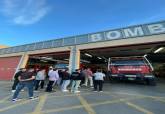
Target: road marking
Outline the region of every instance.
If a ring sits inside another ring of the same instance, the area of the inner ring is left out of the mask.
[[[119,97],[110,92],[101,92],[107,95],[109,95],[113,97],[117,98]]]
[[[49,96],[49,98],[53,98],[56,97],[54,98],[59,97],[57,98],[62,97],[70,97],[80,95],[84,95],[95,94],[93,93],[79,93],[75,94],[68,94],[66,95],[62,94],[58,96]],[[51,95],[51,94],[50,93],[50,95]]]
[[[0,99],[0,103],[3,103],[11,97],[11,95],[10,95],[6,97],[1,100]]]
[[[156,98],[155,101],[157,101],[164,102],[165,104],[165,99],[161,98]]]
[[[43,113],[49,113],[56,112],[64,111],[68,110],[66,111],[70,110],[83,108],[83,106],[81,105],[77,105],[75,106],[67,107],[55,109],[45,110],[44,109]]]
[[[165,98],[163,97],[159,97],[149,96],[149,97],[145,95],[128,94],[126,93],[117,93],[120,94],[134,95],[137,98],[123,98],[115,100],[101,102],[90,104],[87,105],[92,106],[96,106],[100,105],[111,104],[121,102],[128,102],[128,100],[140,99],[148,97],[146,98],[153,98],[158,100],[160,99],[162,101],[160,98]],[[68,110],[83,108],[84,107],[83,105],[79,105],[68,107],[61,108],[57,109],[53,109],[49,110],[41,111],[42,108],[40,107],[43,107],[44,103],[44,98],[46,102],[46,98],[45,99],[42,95],[42,99],[36,108],[34,112],[30,113],[33,114],[34,114],[35,111],[35,114],[41,114],[45,113],[58,112]],[[13,105],[0,109],[0,112],[2,112],[16,107],[30,102],[31,101],[28,100],[24,101],[18,104]],[[95,93],[84,93],[82,94],[75,94],[63,95],[63,94],[60,96],[50,96],[51,98],[55,97],[59,98],[57,97],[64,97],[73,96],[82,95],[97,94]],[[114,93],[115,92],[105,92],[105,93],[110,95]],[[46,97],[49,95],[51,94],[46,94]],[[6,100],[8,96],[9,97],[8,95],[6,98]],[[117,94],[116,91],[115,94]],[[4,97],[3,101],[5,99]],[[37,111],[38,109],[38,113]],[[151,112],[150,114],[152,114]]]
[[[111,92],[115,94],[120,94],[125,95],[123,94],[127,95],[138,96],[151,98],[155,99],[160,98],[160,99],[165,98],[165,97],[153,96],[146,95],[140,94],[135,94],[131,93],[133,94],[121,92]]]
[[[115,100],[110,101],[106,101],[97,103],[92,103],[91,106],[95,106],[108,104],[112,104],[121,102],[125,102],[130,100],[141,99],[145,97],[138,97],[136,98],[123,98]]]
[[[137,110],[142,112],[146,114],[155,114],[141,107],[130,102],[126,102],[127,105],[131,107],[136,109]]]
[[[43,107],[45,103],[47,98],[47,94],[45,94],[39,97],[39,99],[40,99],[38,104],[33,112],[29,114],[44,114],[41,112]]]
[[[152,98],[152,99],[156,99],[157,101],[165,102],[165,100],[164,99],[165,97],[159,97],[159,96],[148,96],[148,95],[143,95],[143,94],[133,94],[133,93],[132,94],[131,93],[124,93],[124,92],[103,92],[104,94],[108,94],[114,97],[118,97],[116,95],[113,95],[113,94],[122,94],[123,95],[124,94],[124,95],[137,96],[138,97]],[[49,96],[49,98],[51,97],[51,98],[54,98],[55,97],[55,98],[60,98],[60,97],[72,97],[72,96],[76,96],[77,94],[69,94],[69,95],[63,95],[62,93],[61,95],[58,96]],[[97,94],[96,93],[83,93],[81,95]],[[50,95],[51,95],[51,94]],[[80,94],[79,95],[80,95]]]
[[[120,99],[109,101],[100,102],[89,104],[91,106],[96,106],[108,104],[112,104],[121,102],[125,102],[129,100],[140,99],[144,97],[138,97],[136,98],[130,98],[124,99]],[[55,109],[44,110],[43,113],[53,113],[57,112],[70,110],[83,108],[85,106],[81,105],[77,105],[75,106],[67,107]]]
[[[88,113],[89,114],[96,114],[96,113],[87,101],[80,95],[77,96],[80,101],[80,102]]]
[[[26,101],[21,102],[17,104],[11,105],[7,107],[3,108],[0,109],[0,113],[1,112],[14,108],[18,106],[20,106],[24,104],[26,104],[30,102],[30,100],[26,100]]]
[[[43,112],[46,113],[58,112],[63,111],[77,109],[85,107],[82,105],[77,105],[75,106],[67,107],[55,109],[44,110]],[[111,104],[121,102],[122,100],[121,99],[119,100],[107,101],[96,103],[89,104],[89,105],[94,106],[96,106],[106,104]]]

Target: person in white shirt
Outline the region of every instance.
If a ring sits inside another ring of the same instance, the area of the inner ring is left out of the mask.
[[[36,89],[37,91],[40,84],[42,90],[44,87],[44,83],[46,75],[46,70],[42,68],[37,72],[37,74],[35,80],[36,80],[35,91]]]
[[[49,68],[48,75],[49,77],[49,74],[53,71],[53,67],[51,65]]]
[[[58,70],[55,68],[53,68],[53,71],[49,71],[48,75],[49,77],[49,82],[46,89],[46,92],[51,92],[52,90],[53,85],[56,83],[59,78]]]
[[[98,91],[97,90],[97,86],[99,86],[99,92],[102,92],[103,84],[104,79],[105,75],[104,72],[103,74],[101,69],[99,69],[95,72],[97,73],[94,73],[94,92]]]

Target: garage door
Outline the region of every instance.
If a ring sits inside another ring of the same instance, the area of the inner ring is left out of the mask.
[[[0,58],[0,80],[11,80],[13,76],[18,65],[21,58],[22,57],[18,56],[16,57],[12,57]]]

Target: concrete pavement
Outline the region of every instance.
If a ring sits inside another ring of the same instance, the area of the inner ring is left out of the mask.
[[[104,91],[102,92],[93,92],[92,89],[84,87],[80,88],[81,92],[81,93],[77,94],[67,93],[63,93],[57,89],[56,88],[57,92],[47,93],[46,93],[42,90],[38,92],[35,92],[35,95],[39,95],[39,99],[33,100],[28,100],[26,89],[24,92],[21,92],[20,97],[23,98],[21,101],[15,102],[16,103],[11,102],[11,98],[12,94],[11,95],[10,88],[12,83],[10,82],[0,82],[0,114],[164,114],[165,112],[165,85],[164,81],[162,81],[156,86],[149,86],[141,84],[127,83],[108,83],[104,84]]]

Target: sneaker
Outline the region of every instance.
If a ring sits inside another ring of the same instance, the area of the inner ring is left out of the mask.
[[[95,89],[93,92],[97,92]]]
[[[80,93],[80,91],[76,91],[73,93]]]
[[[62,90],[62,92],[68,92],[70,90]]]
[[[83,84],[81,85],[87,87],[87,85],[85,84]]]
[[[26,90],[22,89],[21,92],[24,92]]]
[[[12,99],[12,102],[16,102],[21,100],[22,99],[14,98],[16,99]]]
[[[90,88],[94,88],[92,85]]]
[[[104,91],[100,91],[98,92],[102,92]]]
[[[17,90],[12,90],[12,94],[13,93]]]
[[[37,96],[33,97],[29,97],[30,100],[35,100],[39,98],[40,97]]]

